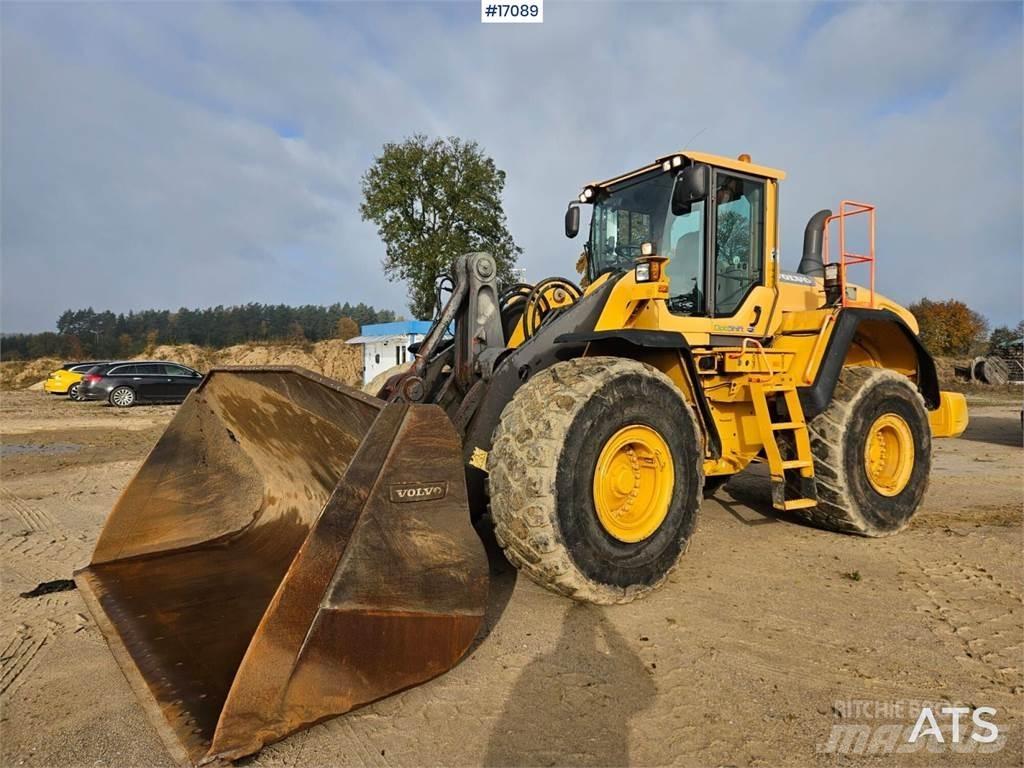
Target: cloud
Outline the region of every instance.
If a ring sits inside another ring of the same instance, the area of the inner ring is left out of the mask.
[[[998,323],[1016,322],[1022,314],[1022,94],[1021,13],[1016,4],[875,4],[820,8],[798,4],[549,3],[543,25],[480,25],[472,4],[24,5],[6,3],[2,31],[2,326],[8,331],[47,329],[63,308],[89,305],[120,310],[264,301],[296,303],[359,301],[405,310],[403,286],[388,283],[379,270],[383,249],[373,229],[358,217],[359,178],[383,143],[418,132],[476,138],[508,173],[505,207],[530,280],[555,272],[571,276],[579,243],[560,236],[562,211],[583,183],[636,167],[693,139],[691,147],[731,155],[744,152],[790,173],[782,189],[783,264],[796,265],[803,226],[810,213],[846,197],[878,203],[880,290],[906,303],[922,296],[962,298]]]

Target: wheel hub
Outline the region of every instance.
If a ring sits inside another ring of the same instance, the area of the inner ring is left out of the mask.
[[[654,429],[645,425],[630,425],[619,430],[609,438],[601,450],[595,469],[593,484],[593,496],[599,522],[607,533],[616,539],[628,543],[639,542],[651,536],[660,526],[667,515],[674,485],[674,471],[670,449],[662,436]]]
[[[897,414],[887,413],[877,418],[868,431],[864,452],[865,470],[869,483],[880,495],[892,497],[901,493],[907,487],[914,465],[914,445],[911,429],[905,420]]]

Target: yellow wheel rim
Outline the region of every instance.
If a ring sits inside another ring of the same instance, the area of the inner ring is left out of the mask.
[[[867,477],[874,490],[884,496],[896,496],[905,489],[912,473],[915,455],[913,437],[910,427],[902,417],[892,413],[881,415],[870,427],[865,448],[865,468]]]
[[[642,541],[652,535],[659,527],[667,515],[674,485],[674,469],[671,453],[667,443],[655,429],[644,425],[631,425],[618,430],[603,446],[597,461],[593,482],[593,495],[598,519],[605,531],[619,541],[630,543]]]

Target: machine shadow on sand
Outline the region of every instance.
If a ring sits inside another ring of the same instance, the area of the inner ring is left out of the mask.
[[[483,762],[483,766],[558,765],[564,766],[631,765],[629,750],[630,719],[649,709],[656,698],[657,688],[643,662],[606,617],[604,609],[590,604],[574,603],[566,610],[560,635],[551,650],[530,662],[518,677],[492,733]]]

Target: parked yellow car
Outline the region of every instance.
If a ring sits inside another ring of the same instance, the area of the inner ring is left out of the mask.
[[[60,369],[51,373],[44,383],[44,389],[47,393],[59,395],[66,395],[73,400],[81,400],[78,395],[79,383],[85,373],[95,366],[102,364],[108,361],[86,361],[82,362],[64,362]]]

